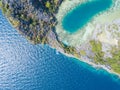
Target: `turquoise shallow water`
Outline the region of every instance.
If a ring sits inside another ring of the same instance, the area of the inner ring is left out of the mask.
[[[64,29],[65,30],[71,33],[73,33],[77,31],[86,25],[89,21],[93,19],[93,17],[100,13],[101,12],[105,11],[111,7],[113,3],[113,1],[111,0],[88,0],[88,2],[84,3],[80,5],[79,5],[65,15],[64,19],[63,17],[62,25]]]
[[[6,19],[0,12],[0,90],[120,90],[120,81],[116,76],[109,74],[103,70],[97,70],[86,64],[75,59],[67,57],[60,53],[56,53],[56,50],[51,49],[49,46],[35,45],[30,44],[25,38],[18,34],[16,30],[11,27],[11,26]]]

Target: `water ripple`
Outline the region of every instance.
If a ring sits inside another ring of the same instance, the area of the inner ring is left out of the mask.
[[[119,86],[120,81],[114,81],[108,73],[106,74],[100,74],[96,73],[97,71],[89,66],[81,62],[78,63],[75,59],[69,58],[61,54],[56,54],[56,51],[52,49],[48,46],[36,45],[32,45],[28,43],[26,39],[17,33],[17,31],[13,29],[11,25],[7,22],[6,18],[0,13],[0,90],[120,90],[120,84]]]

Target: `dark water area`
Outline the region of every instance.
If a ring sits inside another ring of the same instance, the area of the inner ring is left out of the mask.
[[[45,45],[46,46],[40,45],[33,45],[28,42],[25,38],[18,34],[16,30],[10,25],[4,16],[3,16],[0,11],[0,90],[120,90],[120,81],[116,76],[109,74],[103,70],[97,70],[88,65],[75,59],[67,57],[59,53],[56,53],[56,50],[50,48],[49,46]]]
[[[112,6],[113,2],[112,0],[88,0],[88,2],[81,4],[77,6],[72,10],[66,14],[64,18],[63,17],[62,25],[65,31],[66,30],[68,32],[73,33],[77,31],[86,25],[89,21],[93,19],[93,17],[97,15],[102,12],[107,10]]]

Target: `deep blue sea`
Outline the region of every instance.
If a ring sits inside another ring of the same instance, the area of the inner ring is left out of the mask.
[[[120,90],[120,81],[117,76],[113,75],[110,74],[101,69],[102,70],[98,70],[93,68],[87,64],[84,63],[72,58],[67,57],[57,52],[55,51],[57,50],[52,49],[48,46],[38,45],[33,45],[28,42],[25,38],[18,34],[18,33],[8,22],[4,16],[3,16],[0,11],[0,90]]]
[[[112,5],[113,4],[113,0],[89,0],[85,3],[81,4],[77,6],[72,10],[67,13],[64,17],[62,21],[62,25],[64,29],[65,30],[71,33],[73,33],[77,31],[86,25],[89,21],[93,19],[93,17],[104,11],[108,10]]]

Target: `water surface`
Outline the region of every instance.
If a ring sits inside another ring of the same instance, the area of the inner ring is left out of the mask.
[[[59,53],[56,54],[56,51],[52,49],[48,46],[36,45],[31,45],[31,44],[27,42],[27,40],[17,33],[15,29],[13,29],[4,16],[3,16],[0,11],[0,90],[120,90],[120,80],[118,80],[115,76],[111,75],[104,71],[97,70],[88,65],[77,60],[72,58],[69,58]]]
[[[65,30],[71,33],[78,31],[80,29],[84,26],[95,16],[101,12],[108,10],[112,5],[112,3],[113,5],[112,0],[88,0],[87,2],[79,5],[69,12],[68,11],[68,15],[67,13],[63,19],[62,24],[62,25],[64,29]]]

